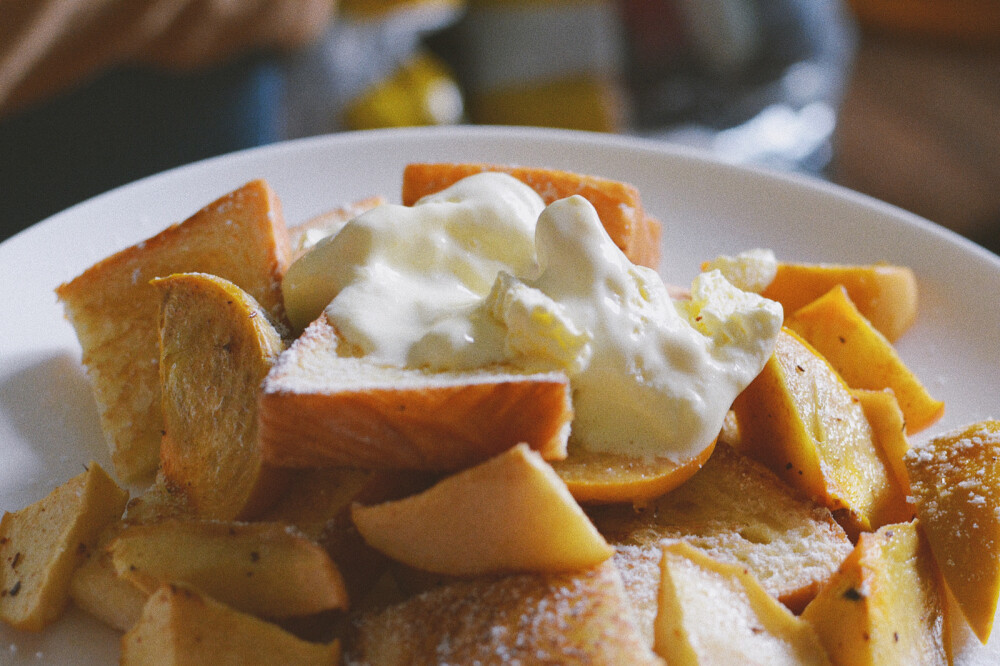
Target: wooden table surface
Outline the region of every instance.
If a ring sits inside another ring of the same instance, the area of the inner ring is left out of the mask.
[[[863,34],[841,111],[830,173],[831,180],[901,207],[962,233],[996,252],[1000,252],[1000,43],[963,44],[881,33]]]

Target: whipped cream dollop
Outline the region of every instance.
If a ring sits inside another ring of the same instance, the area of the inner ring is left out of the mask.
[[[717,269],[696,277],[689,300],[672,301],[657,272],[631,263],[607,234],[592,204],[577,195],[546,205],[532,189],[504,173],[474,175],[409,207],[385,205],[360,216],[291,265],[283,285],[286,307],[298,327],[323,313],[351,348],[375,362],[432,371],[474,369],[502,363],[529,371],[561,369],[570,379],[574,412],[571,440],[587,449],[642,457],[663,456],[680,462],[699,454],[717,436],[733,399],[760,371],[771,354],[782,322],[781,305],[732,286]]]
[[[758,293],[763,292],[776,277],[778,264],[774,253],[771,249],[755,248],[733,255],[721,255],[710,261],[705,263],[702,270],[719,270],[726,279],[735,286],[743,290]]]

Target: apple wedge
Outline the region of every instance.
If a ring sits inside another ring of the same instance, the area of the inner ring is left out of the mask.
[[[918,518],[946,582],[966,619],[978,638],[985,644],[991,633],[1000,594],[1000,506],[1000,421],[989,419],[948,432],[912,447],[905,457]]]
[[[895,484],[873,441],[873,432],[860,405],[829,363],[795,333],[785,328],[778,338],[773,355],[761,373],[735,401],[733,407],[739,425],[742,451],[762,462],[790,485],[830,508],[852,536],[877,527],[905,507],[905,499]]]
[[[354,505],[351,516],[360,533],[371,546],[404,564],[434,573],[469,576],[490,573],[527,571],[556,572],[576,570],[594,566],[609,558],[614,552],[597,531],[556,474],[537,453],[522,444],[480,465],[447,478],[423,493],[401,500],[370,506]]]
[[[305,666],[335,666],[340,663],[340,644],[335,641],[329,644],[311,643],[300,639],[277,626],[230,608],[184,585],[162,585],[149,598],[136,625],[122,637],[121,666],[180,666],[188,664],[293,664]]]
[[[155,524],[129,526],[113,539],[108,546],[116,572],[147,593],[152,593],[164,583],[185,583],[239,610],[264,617],[274,618],[307,615],[326,610],[346,608],[348,602],[344,582],[338,569],[323,549],[288,526],[275,523],[246,523],[166,520]]]
[[[5,513],[0,521],[0,619],[16,628],[31,631],[40,631],[58,618],[68,603],[71,577],[93,547],[104,528],[120,518],[125,508],[128,496],[97,463],[91,462],[86,471],[59,486],[41,500],[18,511]]]
[[[164,428],[160,450],[161,472],[167,485],[185,494],[197,517],[226,520],[253,518],[277,498],[287,479],[287,471],[265,464],[259,450],[257,409],[259,386],[284,347],[280,335],[254,298],[228,280],[202,273],[183,273],[153,280],[160,293],[160,383]]]
[[[75,571],[70,583],[70,597],[76,606],[109,626],[124,632],[129,630],[139,618],[149,595],[118,574],[112,562],[111,555],[106,549],[100,548],[90,554],[89,558]]]
[[[566,460],[552,461],[552,466],[577,501],[583,503],[604,503],[629,502],[640,504],[652,500],[681,485],[697,472],[713,452],[714,442],[691,459],[678,463],[664,457],[642,458],[617,454],[588,451],[570,441]]]
[[[703,552],[682,541],[663,546],[658,610],[655,627],[655,651],[671,665],[688,666],[734,663],[768,665],[828,665],[830,661],[812,627],[794,615],[766,592],[744,568],[715,561]]]
[[[887,264],[860,265],[822,264],[807,264],[778,262],[776,277],[760,294],[766,298],[780,302],[786,313],[792,313],[823,295],[836,286],[842,285],[863,315],[891,342],[895,342],[915,321],[917,312],[918,290],[916,278],[912,270],[906,267]]]
[[[862,534],[854,551],[842,564],[837,573],[803,612],[802,618],[813,626],[836,666],[877,666],[881,664],[935,664],[946,666],[951,663],[948,652],[948,635],[944,611],[944,588],[928,545],[915,522],[883,526],[876,532]]]
[[[931,397],[922,383],[906,365],[887,338],[878,331],[859,311],[843,286],[839,285],[819,298],[794,312],[786,318],[785,324],[813,346],[834,368],[851,388],[874,390],[889,388],[894,392],[905,417],[906,432],[911,435],[923,430],[940,419],[944,412],[944,403]]]

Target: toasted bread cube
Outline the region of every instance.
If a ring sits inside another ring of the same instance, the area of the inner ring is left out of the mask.
[[[797,617],[768,594],[744,568],[715,561],[703,552],[682,541],[664,546],[661,561],[662,574],[655,630],[655,650],[668,664],[682,666],[728,663],[801,666],[806,664],[825,665],[830,663],[824,648],[810,625]]]
[[[613,561],[621,571],[641,629],[652,645],[653,620],[656,613],[662,544],[680,539],[717,560],[747,569],[770,594],[798,613],[837,569],[838,564],[851,552],[852,544],[829,510],[797,494],[761,464],[738,454],[720,443],[706,465],[684,485],[641,507],[621,506],[588,507],[588,512],[601,533],[617,549]]]
[[[904,414],[907,434],[915,434],[939,420],[944,412],[944,403],[931,397],[922,383],[906,365],[888,340],[862,315],[841,284],[819,298],[794,312],[786,318],[786,325],[807,341],[828,361],[851,388],[873,390],[892,389]]]
[[[314,614],[326,610],[347,608],[348,599],[341,574],[325,550],[290,527],[273,523],[245,523],[167,520],[159,523],[129,526],[113,539],[108,546],[116,572],[147,593],[151,593],[164,583],[185,583],[239,610],[264,617],[275,618]]]
[[[905,461],[911,482],[911,492],[916,502],[916,513],[947,585],[976,636],[985,644],[991,633],[1000,594],[1000,464],[1000,421],[989,419],[939,435],[925,443],[914,445],[906,455]]]
[[[802,617],[814,627],[835,664],[839,666],[876,666],[882,664],[950,664],[944,608],[944,589],[928,545],[915,522],[884,526],[874,533],[863,533],[855,549],[828,584],[803,612]]]
[[[153,280],[162,297],[160,308],[160,384],[164,429],[160,450],[161,472],[167,484],[186,495],[197,517],[222,520],[253,518],[278,497],[288,477],[285,471],[266,464],[259,450],[257,408],[260,384],[284,347],[281,337],[255,299],[227,279],[201,273],[183,273]]]
[[[609,562],[598,567],[579,572],[562,574],[522,574],[460,581],[429,590],[390,608],[365,614],[357,622],[357,636],[350,647],[347,661],[391,666],[417,664],[529,663],[654,665],[661,662],[643,642],[631,618],[618,573]]]
[[[549,459],[564,458],[572,413],[568,378],[561,372],[523,373],[493,369],[434,373],[381,366],[364,359],[340,354],[340,339],[324,315],[319,317],[280,357],[265,380],[260,401],[260,438],[264,459],[275,465],[291,467],[327,467],[352,466],[376,469],[405,469],[431,471],[452,471],[482,462],[523,441]]]
[[[265,182],[255,180],[203,208],[189,219],[102,261],[56,290],[83,349],[83,362],[92,383],[116,474],[126,482],[143,480],[157,470],[162,426],[158,368],[159,352],[158,324],[159,292],[148,281],[179,272],[205,272],[232,281],[253,296],[276,322],[284,319],[280,281],[290,261],[287,233],[277,197]]]
[[[522,443],[491,460],[447,478],[423,493],[397,501],[370,506],[354,505],[351,516],[360,533],[371,546],[405,564],[430,572],[454,575],[471,575],[512,572],[562,572],[593,567],[609,558],[613,552],[572,497],[564,484],[538,454]]]
[[[805,264],[779,262],[775,278],[761,293],[764,297],[780,302],[788,315],[823,295],[836,286],[842,285],[863,315],[891,342],[895,342],[915,321],[917,312],[918,290],[916,278],[912,270],[906,267],[886,264],[863,265]]]
[[[660,240],[661,228],[659,221],[645,214],[638,189],[628,184],[599,177],[545,168],[468,163],[415,163],[407,165],[403,175],[402,200],[404,205],[412,205],[422,197],[443,190],[463,178],[483,171],[508,173],[536,191],[546,204],[573,195],[581,195],[593,205],[610,237],[633,263],[657,268],[661,250]]]
[[[894,482],[874,442],[872,430],[860,405],[828,362],[794,332],[784,329],[778,338],[773,355],[761,373],[736,400],[733,406],[739,425],[742,451],[764,463],[787,483],[830,508],[852,536],[886,523],[905,509],[905,498]]]
[[[68,603],[71,576],[84,560],[103,529],[122,515],[129,496],[104,471],[97,463],[91,462],[87,470],[55,489],[43,499],[19,511],[4,514],[0,522],[0,619],[19,629],[39,631],[59,617]]]
[[[148,599],[138,623],[122,638],[122,666],[154,665],[159,666],[178,666],[190,664],[258,664],[335,665],[340,663],[340,643],[320,644],[303,641],[277,626],[234,610],[188,587],[180,585],[163,585]]]

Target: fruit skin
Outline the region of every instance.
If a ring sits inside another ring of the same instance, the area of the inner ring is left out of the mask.
[[[775,278],[760,295],[781,303],[787,313],[791,313],[806,305],[838,285],[843,285],[862,314],[891,342],[895,342],[915,321],[917,313],[918,287],[915,275],[910,268],[886,264],[864,265],[800,264],[779,262]]]
[[[833,511],[850,535],[873,529],[905,508],[905,499],[895,484],[874,443],[872,430],[860,405],[828,362],[794,332],[784,328],[776,343],[775,352],[761,373],[735,401],[733,407],[740,429],[742,452],[762,462],[786,482]]]
[[[160,451],[162,476],[169,487],[184,495],[198,517],[221,520],[246,519],[256,516],[279,496],[287,483],[288,473],[264,463],[258,445],[257,403],[260,384],[284,347],[280,334],[255,299],[233,283],[217,276],[199,273],[183,273],[152,281],[161,294],[160,323],[160,390],[164,427]]]
[[[906,420],[906,433],[911,435],[923,430],[940,419],[944,413],[945,403],[933,398],[913,372],[909,369],[888,340],[865,317],[853,302],[843,286],[838,285],[816,300],[794,312],[786,320],[785,325],[796,332],[826,358],[851,388],[874,390],[889,388],[895,393]]]
[[[875,532],[862,534],[855,549],[802,614],[802,618],[814,627],[836,666],[875,666],[879,664],[950,664],[949,633],[944,611],[944,588],[928,544],[916,523],[902,523],[884,526]]]
[[[945,433],[912,448],[904,458],[911,482],[911,493],[916,502],[916,512],[947,585],[976,636],[985,644],[990,636],[1000,594],[1000,420],[988,419]]]
[[[664,457],[654,458],[636,458],[622,455],[592,452],[570,443],[567,459],[553,462],[552,466],[578,502],[590,504],[629,502],[640,504],[653,500],[680,486],[698,471],[714,452],[716,441],[694,457],[679,463]]]

